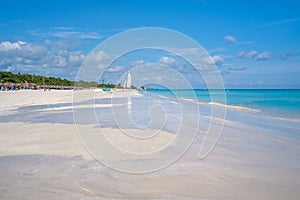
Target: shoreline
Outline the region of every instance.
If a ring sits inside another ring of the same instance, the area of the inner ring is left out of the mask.
[[[217,102],[208,102],[184,97],[180,97],[180,99],[187,101],[194,102],[200,105],[209,106],[224,107],[229,110],[234,110],[249,113],[255,113],[272,118],[285,120],[289,120],[293,121],[300,122],[300,114],[299,117],[294,115],[290,117],[285,115],[284,117],[281,113],[276,112],[274,113],[259,109],[248,107],[236,105],[219,103]],[[135,95],[139,94],[141,95],[148,94],[152,95],[156,95],[161,98],[171,99],[171,100],[175,98],[173,97],[167,96],[155,93],[144,93],[142,89],[142,91],[136,90],[120,89],[116,89],[112,91],[106,92],[102,91],[102,89],[87,89],[81,91],[87,91],[94,92],[96,98],[109,97],[110,94],[114,94],[116,95],[119,93],[130,93],[134,92]],[[8,91],[0,91],[0,96],[4,96],[4,99],[6,95],[1,95],[4,94],[8,94],[13,95],[19,93],[17,92],[25,93],[29,92],[30,93],[43,93],[47,94],[48,92],[65,93],[72,96],[76,91],[72,90],[55,90],[55,89],[50,91],[38,90],[30,90]],[[295,90],[300,91],[300,89],[259,89],[262,90]],[[256,89],[230,89],[233,90],[258,90]],[[4,102],[0,100],[0,108],[3,107]],[[12,105],[11,107],[16,106],[21,106],[26,104],[20,104],[20,103],[16,105]],[[34,103],[30,103],[30,105],[35,105],[36,102],[32,102]],[[71,101],[73,100],[68,100],[65,99],[61,101]],[[51,102],[45,102],[43,103],[51,104]],[[37,99],[40,96],[36,96]],[[201,90],[202,92],[202,89],[198,89]]]
[[[47,92],[12,92],[0,99],[0,118],[1,134],[0,161],[1,173],[0,188],[1,192],[0,197],[6,199],[18,198],[31,199],[38,196],[50,199],[65,198],[70,199],[93,198],[179,198],[232,199],[295,199],[299,196],[300,176],[298,156],[300,152],[300,138],[290,135],[300,129],[296,122],[268,119],[264,116],[257,117],[257,113],[252,113],[229,109],[221,137],[213,151],[204,160],[199,160],[197,156],[210,120],[208,107],[200,105],[200,110],[204,112],[200,119],[199,131],[192,146],[188,150],[179,160],[167,168],[150,173],[135,175],[116,171],[95,160],[87,151],[80,140],[73,120],[72,91],[53,91]],[[103,126],[99,127],[89,117],[76,125],[81,129],[88,132],[97,131],[101,128],[111,138],[116,138],[116,143],[124,148],[130,147],[129,151],[135,151],[137,147],[127,140],[121,139],[118,127],[111,127],[111,117],[107,112],[113,107],[129,101],[122,101],[130,96],[134,105],[141,106],[150,102],[159,102],[170,110],[176,105],[164,98],[155,98],[151,99],[147,96],[133,95],[129,92],[106,93],[89,91],[82,91],[88,93],[94,100],[85,100],[75,105],[75,109],[97,112]],[[174,135],[160,135],[166,139]],[[111,156],[111,152],[107,150],[104,154]],[[8,107],[7,101],[16,106]],[[163,159],[159,154],[155,159]],[[150,130],[146,130],[141,134],[146,134]],[[142,115],[143,111],[135,114]],[[152,148],[143,144],[147,149]],[[113,105],[110,98],[114,98]],[[172,112],[166,114],[173,116]]]

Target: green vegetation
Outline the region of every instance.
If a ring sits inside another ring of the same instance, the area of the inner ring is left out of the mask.
[[[11,83],[24,84],[26,80],[27,81],[31,84],[41,85],[62,86],[74,86],[86,88],[96,87],[103,88],[123,88],[119,85],[109,84],[98,84],[97,82],[93,82],[79,81],[77,82],[59,78],[53,77],[48,77],[37,75],[26,74],[22,74],[18,73],[19,74],[14,74],[10,72],[0,71],[0,83]]]

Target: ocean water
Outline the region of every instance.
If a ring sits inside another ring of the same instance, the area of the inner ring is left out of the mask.
[[[164,96],[173,97],[175,98],[175,93],[177,97],[191,99],[196,100],[201,102],[212,103],[224,103],[227,105],[238,108],[245,108],[244,110],[252,111],[256,111],[262,114],[268,115],[274,117],[292,119],[300,119],[300,90],[294,89],[232,89],[223,91],[217,90],[204,90],[200,89],[192,90],[175,90],[162,89],[158,90],[148,90],[142,92]],[[219,96],[221,100],[222,94],[225,94],[226,102],[214,102],[211,97],[214,96],[218,100]]]

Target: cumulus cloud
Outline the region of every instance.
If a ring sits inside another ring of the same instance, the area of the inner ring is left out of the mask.
[[[84,58],[85,56],[79,51],[75,51],[77,52],[68,52],[68,61],[71,63],[76,63],[81,62]]]
[[[257,55],[257,60],[267,60],[271,58],[271,54],[267,51],[263,52]]]
[[[92,52],[89,56],[88,55],[87,62],[95,62],[99,63],[104,62],[110,59],[111,58],[110,55],[109,55],[103,51],[94,51],[96,52]]]
[[[227,35],[229,36],[225,36],[224,38],[227,42],[232,43],[236,43],[237,41],[233,36]]]
[[[223,64],[225,60],[222,56],[216,55],[215,55],[211,57],[205,57],[204,60],[205,63],[208,64],[213,65],[211,64],[221,65]]]
[[[271,58],[271,56],[270,52],[266,51],[261,53],[257,53],[257,51],[253,51],[255,50],[248,52],[246,52],[242,51],[236,54],[238,55],[235,55],[239,58],[255,59],[258,60],[267,60]]]
[[[3,41],[5,42],[1,42],[0,45],[0,52],[4,52],[16,50],[20,50],[22,48],[20,47],[26,45],[26,42],[20,41],[14,42],[14,43],[7,41]]]
[[[79,67],[85,56],[79,51],[69,51],[62,49],[58,50],[51,47],[52,43],[49,41],[45,42],[48,44],[31,43],[22,41],[12,42],[8,41],[4,41],[0,43],[0,70],[6,70],[14,72],[23,72],[46,74],[52,74],[52,72],[58,73],[55,76],[62,76],[66,75],[70,76],[71,71],[78,67]],[[61,68],[61,70],[58,69]]]
[[[250,58],[251,59],[256,57],[257,56],[257,52],[255,51],[251,51],[245,55],[245,58]]]
[[[159,63],[164,64],[172,64],[176,63],[176,60],[172,57],[163,56],[163,58],[162,56],[159,60]]]
[[[0,53],[1,51],[0,57],[3,62],[7,64],[8,63],[33,64],[37,63],[40,59],[44,58],[45,57],[42,57],[47,55],[47,50],[44,46],[37,44],[29,43],[21,41],[15,42],[5,41],[0,43]]]

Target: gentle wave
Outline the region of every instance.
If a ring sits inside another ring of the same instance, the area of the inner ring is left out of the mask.
[[[211,105],[223,107],[235,110],[243,111],[254,112],[261,112],[261,110],[251,108],[239,106],[237,106],[225,104],[213,102],[209,102],[208,104]]]
[[[188,101],[204,105],[211,105],[215,106],[224,107],[230,109],[241,111],[254,112],[259,113],[257,112],[261,112],[261,110],[245,107],[239,106],[237,106],[225,104],[213,102],[208,102],[198,101],[194,99],[180,98],[186,101]]]
[[[296,103],[300,97],[300,90],[234,90],[230,90],[227,96],[227,102],[218,102],[208,101],[212,99],[205,97],[210,97],[210,93],[197,90],[193,90],[200,99],[190,98],[188,91],[184,91],[176,90],[179,94],[178,96],[174,95],[170,90],[160,91],[161,92],[152,91],[147,94],[155,95],[161,99],[169,99],[172,101],[174,98],[193,103],[200,104],[204,106],[214,106],[223,107],[230,110],[234,110],[244,112],[253,113],[257,113],[274,118],[280,119],[284,119],[294,121],[299,121],[300,118],[299,107]],[[270,97],[273,100],[270,103]]]

